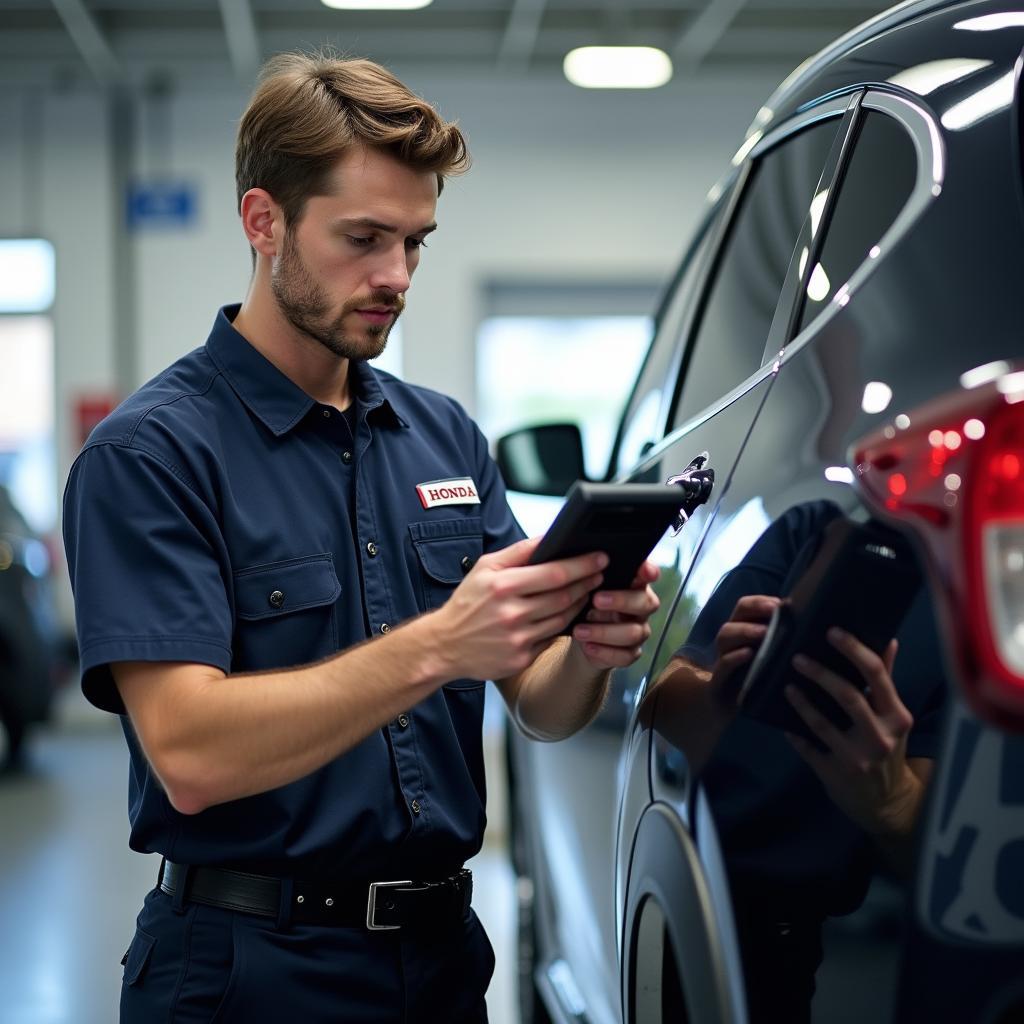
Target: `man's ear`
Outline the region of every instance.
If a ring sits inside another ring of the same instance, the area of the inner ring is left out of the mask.
[[[253,188],[246,192],[241,199],[240,212],[243,229],[250,244],[256,253],[272,257],[277,255],[284,231],[284,212],[265,189]]]

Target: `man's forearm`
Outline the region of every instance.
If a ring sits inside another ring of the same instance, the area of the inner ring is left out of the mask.
[[[160,686],[160,696],[137,705],[148,721],[133,721],[149,758],[175,806],[184,813],[196,813],[207,807],[273,789],[304,777],[349,750],[391,720],[420,702],[445,682],[443,662],[430,653],[435,640],[428,617],[418,618],[378,640],[361,644],[325,661],[291,670],[224,676],[214,668],[196,678],[197,666],[166,667],[162,679],[143,678],[134,683],[130,673],[154,671],[154,666],[115,666],[115,674],[131,713],[134,709],[125,686]]]
[[[532,738],[545,741],[559,740],[572,734],[590,722],[597,714],[605,700],[610,672],[593,667],[569,638],[561,637],[554,640],[532,665],[517,677],[501,685],[518,726]]]
[[[870,831],[871,836],[879,853],[890,867],[904,877],[909,876],[913,869],[917,825],[933,767],[933,761],[923,758],[908,758],[904,770],[904,783],[888,808],[883,828]]]

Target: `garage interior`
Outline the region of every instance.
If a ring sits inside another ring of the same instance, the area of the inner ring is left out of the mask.
[[[107,409],[180,355],[203,342],[216,307],[243,297],[250,263],[236,212],[232,163],[235,127],[263,59],[281,50],[329,46],[383,63],[463,128],[474,160],[469,174],[448,184],[438,206],[438,229],[418,273],[386,365],[401,377],[456,397],[492,439],[542,408],[545,418],[585,420],[588,466],[598,473],[611,445],[610,433],[649,337],[651,315],[713,188],[762,102],[785,75],[836,36],[880,12],[882,5],[838,0],[441,0],[415,11],[334,10],[307,0],[0,0],[0,241],[43,240],[42,283],[34,296],[0,294],[0,479],[52,560],[52,605],[59,638],[73,631],[72,599],[60,553],[59,494],[88,430]],[[69,664],[48,724],[31,731],[22,765],[0,776],[0,1017],[10,1024],[92,1024],[115,1019],[122,955],[157,866],[127,849],[127,756],[118,722],[85,704]],[[496,948],[498,967],[487,997],[492,1022],[515,1022],[515,884],[507,854],[502,711],[491,699],[487,716],[489,828],[476,872],[476,908]],[[566,81],[562,59],[577,46],[626,44],[661,48],[673,61],[671,81],[653,89],[585,89]],[[523,501],[515,507],[528,533],[542,530],[553,504]],[[583,346],[592,354],[593,372],[575,373]],[[554,364],[539,384],[531,353]]]

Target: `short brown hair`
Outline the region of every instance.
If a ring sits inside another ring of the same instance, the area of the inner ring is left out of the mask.
[[[342,58],[329,53],[284,53],[271,58],[263,68],[255,92],[241,120],[236,143],[236,182],[238,203],[250,188],[264,188],[282,208],[288,226],[299,221],[309,196],[330,194],[328,176],[338,160],[353,147],[366,146],[383,150],[413,168],[436,173],[439,193],[445,178],[467,169],[469,157],[464,137],[455,123],[444,121],[431,105],[415,95],[390,72],[370,60]]]

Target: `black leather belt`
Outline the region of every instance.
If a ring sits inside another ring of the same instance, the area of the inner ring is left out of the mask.
[[[395,930],[403,927],[453,925],[468,916],[472,895],[472,873],[465,868],[446,878],[433,881],[406,880],[363,882],[293,881],[289,918],[297,923],[324,924],[380,930]],[[164,860],[157,885],[163,892],[173,897],[183,890],[183,900],[240,912],[276,918],[281,916],[282,881],[278,878],[213,867],[180,865]]]

